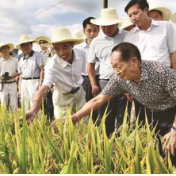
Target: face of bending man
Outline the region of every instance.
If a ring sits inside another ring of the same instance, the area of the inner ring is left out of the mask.
[[[57,43],[53,44],[55,52],[59,57],[60,58],[63,60],[69,62],[67,63],[72,63],[73,59],[72,49],[74,45],[74,43],[72,42],[63,42],[61,43]]]
[[[163,20],[163,16],[160,14],[158,10],[153,10],[149,12],[148,15],[150,17],[154,20],[157,21],[162,21]]]
[[[101,28],[104,34],[109,37],[114,37],[118,32],[118,24],[114,24],[114,25],[105,26],[101,26]]]

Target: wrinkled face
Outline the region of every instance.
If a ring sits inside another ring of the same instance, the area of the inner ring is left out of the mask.
[[[3,53],[1,54],[5,56],[9,55],[10,51],[10,47],[8,45],[4,45],[6,46],[1,47],[0,52]]]
[[[147,12],[148,14],[148,9],[146,8],[143,10],[139,8],[138,4],[136,4],[134,5],[128,9],[128,13],[127,11],[130,20],[132,23],[139,27],[143,25],[145,22],[146,18],[148,18]]]
[[[157,11],[159,10],[152,10],[154,11],[150,11],[148,14],[148,16],[152,18],[153,20],[158,21],[162,21],[163,19],[162,15]]]
[[[29,54],[32,50],[32,48],[33,44],[32,46],[31,42],[27,43],[24,43],[19,46],[21,46],[21,50],[22,50],[24,54]]]
[[[41,44],[45,44],[48,43],[48,42],[44,40],[40,40],[39,43],[41,46]],[[48,47],[40,46],[41,49],[42,50],[46,50],[47,48]]]
[[[87,24],[85,29],[83,31],[86,36],[86,38],[90,41],[94,40],[92,39],[94,38],[98,35],[99,31],[99,27],[97,25],[91,24]]]
[[[136,70],[137,66],[133,59],[131,59],[127,62],[122,60],[121,57],[121,53],[119,51],[115,51],[112,53],[111,60],[111,64],[115,72],[121,79],[125,81],[129,80],[133,80],[136,76]]]
[[[101,26],[101,28],[104,34],[109,37],[113,37],[117,34],[118,30],[117,26],[119,25],[117,24],[113,25],[107,26]]]
[[[55,52],[59,57],[60,58],[65,61],[70,62],[68,63],[72,63],[72,49],[74,45],[74,43],[72,42],[68,43],[70,42],[65,42],[61,43],[57,43],[53,44]]]
[[[123,30],[130,31],[131,30],[136,26],[132,25],[130,26],[129,26],[123,29]]]

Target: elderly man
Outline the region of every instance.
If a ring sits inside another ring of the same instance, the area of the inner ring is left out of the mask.
[[[43,58],[40,52],[33,51],[32,46],[33,48],[33,43],[37,42],[35,40],[31,40],[28,35],[22,35],[20,38],[20,44],[16,46],[17,49],[21,49],[24,54],[25,55],[20,57],[19,63],[18,72],[22,73],[22,75],[20,75],[19,82],[19,90],[18,95],[20,99],[21,96],[22,103],[24,99],[25,106],[25,110],[27,111],[30,103],[31,106],[33,104],[35,95],[40,86],[42,85],[44,72],[44,63]]]
[[[99,72],[99,83],[101,91],[104,87],[105,87],[109,80],[113,75],[114,71],[110,62],[111,51],[114,46],[122,42],[127,32],[118,28],[118,25],[127,19],[122,18],[119,18],[117,14],[116,9],[112,8],[108,8],[106,9],[102,9],[100,17],[102,18],[98,19],[92,19],[89,21],[93,24],[101,26],[102,32],[96,38],[92,40],[90,47],[87,68],[87,70],[91,84],[92,88],[92,93],[94,97],[98,95],[99,91],[100,93],[99,87],[96,82],[96,78],[95,65],[98,61],[100,65]],[[115,96],[109,103],[109,107],[108,103],[104,104],[99,110],[100,110],[100,117],[103,117],[104,112],[107,107],[108,106],[108,116],[105,123],[106,123],[106,130],[107,136],[110,136],[111,134],[114,130],[116,126],[122,124],[123,120],[123,110],[125,109],[126,105],[126,97],[122,96]]]
[[[147,116],[149,123],[153,123],[153,126],[157,125],[156,131],[163,136],[167,134],[166,138],[171,135],[170,141],[175,143],[173,143],[176,150],[176,73],[173,69],[169,68],[162,64],[157,62],[147,61],[141,61],[141,57],[140,53],[138,49],[135,45],[128,43],[121,43],[113,48],[112,52],[111,61],[112,66],[116,73],[110,80],[106,86],[100,94],[96,97],[88,102],[82,109],[72,116],[72,120],[75,125],[81,118],[90,113],[92,109],[97,109],[116,95],[128,93],[134,97],[138,101],[146,107],[147,107]]]
[[[85,55],[84,51],[74,48],[73,49],[74,45],[82,43],[85,40],[81,39],[74,39],[68,29],[63,27],[61,27],[53,31],[52,36],[52,40],[51,42],[53,46],[56,53],[47,65],[46,64],[44,81],[42,86],[37,93],[34,100],[34,103],[31,108],[26,114],[26,119],[28,123],[32,122],[42,104],[42,98],[45,99],[47,95],[49,89],[54,82],[55,84],[54,95],[53,99],[54,107],[54,115],[57,120],[61,114],[64,116],[67,114],[67,110],[71,107],[72,109],[72,113],[75,113],[77,108],[81,109],[84,104],[86,103],[85,98],[85,93],[82,86],[83,79],[81,75],[83,69],[85,69]],[[85,117],[84,120],[87,124],[88,120],[88,117]]]
[[[9,76],[14,75],[12,74],[17,73],[18,69],[18,59],[15,58],[11,56],[9,56],[10,50],[11,52],[14,48],[14,45],[10,43],[1,43],[0,46],[0,53],[2,54],[2,58],[0,60],[0,76],[1,76],[6,72],[8,72]],[[1,90],[0,95],[1,99],[1,103],[4,103],[11,108],[12,111],[15,111],[17,108],[17,87],[16,80],[15,78],[8,80],[7,81],[5,77],[5,79],[1,80],[0,85],[1,83]],[[8,101],[9,99],[9,103],[8,105]]]

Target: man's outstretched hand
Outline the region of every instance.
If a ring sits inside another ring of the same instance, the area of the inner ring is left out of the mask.
[[[33,122],[34,119],[36,115],[37,114],[32,111],[30,110],[26,112],[26,121],[29,126],[31,122]],[[21,116],[20,119],[20,126],[22,126],[23,122],[23,116]]]

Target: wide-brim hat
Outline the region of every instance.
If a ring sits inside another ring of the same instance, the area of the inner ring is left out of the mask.
[[[122,29],[124,29],[130,26],[134,25],[129,19],[128,17],[127,20],[122,23]]]
[[[120,27],[121,23],[122,22],[126,20],[126,18],[119,18],[117,13],[116,9],[112,8],[106,8],[101,10],[100,18],[98,19],[92,19],[89,21],[93,24],[95,24],[101,26],[107,26],[117,24],[119,24]]]
[[[51,43],[51,39],[47,37],[43,36],[39,36],[38,37],[37,36],[35,40],[39,46],[40,44],[38,43],[42,40],[44,40],[48,42],[49,43]]]
[[[33,42],[31,43],[36,43],[36,41],[31,39],[30,39],[28,35],[25,34],[20,37],[20,42],[16,47],[17,49],[21,49],[21,46],[19,45],[26,43]]]
[[[78,39],[85,39],[86,37],[84,33],[80,30],[77,30],[73,32],[73,38]]]
[[[165,7],[159,7],[155,5],[156,6],[151,7],[148,12],[149,14],[149,12],[154,10],[158,10],[162,12],[163,20],[164,21],[169,21],[171,17],[172,13],[171,10]]]
[[[59,43],[70,42],[74,42],[74,45],[77,45],[85,41],[84,40],[83,38],[79,39],[73,38],[72,34],[71,33],[67,28],[63,27],[58,27],[60,28],[55,29],[52,34],[52,36],[51,43],[48,43],[40,45],[41,46],[47,47],[51,47],[54,45],[52,44]]]
[[[4,46],[9,46],[11,52],[12,50],[13,52],[14,46],[14,45],[15,44],[2,42],[0,45],[0,49]]]
[[[173,15],[172,13],[171,20],[174,24],[175,22],[176,24],[176,11]]]

